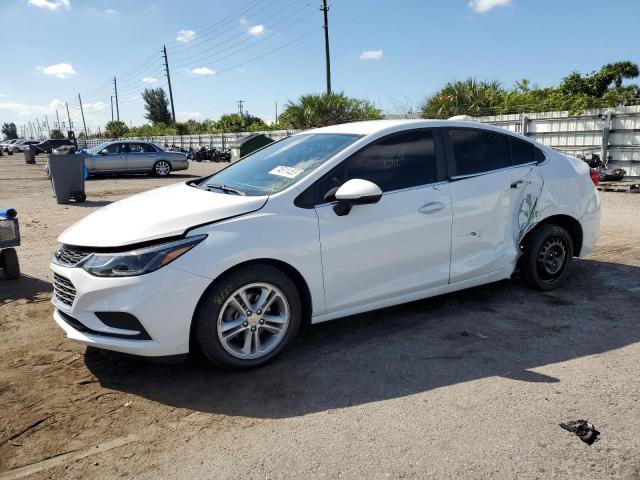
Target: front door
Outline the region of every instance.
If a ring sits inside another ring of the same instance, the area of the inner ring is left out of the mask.
[[[94,159],[93,168],[97,173],[109,171],[115,171],[124,170],[126,167],[126,154],[124,151],[125,143],[113,143],[104,148],[108,152],[104,154],[99,152]]]
[[[156,159],[156,149],[147,143],[131,143],[128,145],[127,156],[127,170],[151,170]]]
[[[392,135],[376,141],[343,162],[317,184],[319,204],[315,208],[318,216],[327,313],[409,295],[448,283],[449,275],[451,216],[451,204],[449,186],[445,179],[443,154],[437,151],[433,130],[416,130]],[[379,186],[384,193],[377,204],[354,206],[348,215],[338,217],[333,209],[334,202],[323,200],[326,193],[354,177],[369,180]]]

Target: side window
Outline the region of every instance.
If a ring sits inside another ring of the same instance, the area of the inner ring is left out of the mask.
[[[316,184],[316,203],[324,203],[327,192],[339,187],[347,181],[356,178],[371,181],[377,185],[385,192],[434,183],[438,177],[434,135],[432,130],[424,130],[397,134],[380,140],[373,143],[344,161]]]
[[[115,154],[119,152],[121,144],[115,143],[113,144],[111,144],[105,148],[110,154]]]
[[[156,149],[152,146],[148,144],[139,144],[142,152],[149,153],[155,153],[156,151]]]
[[[455,158],[457,176],[469,175],[510,167],[509,145],[507,136],[492,132],[473,129],[450,129],[448,133]]]
[[[130,143],[131,144],[127,144],[127,153],[139,153],[142,151],[141,146],[140,144]]]
[[[516,139],[510,137],[509,139],[511,148],[511,165],[520,165],[535,162],[534,150],[534,146],[527,142],[520,141]]]

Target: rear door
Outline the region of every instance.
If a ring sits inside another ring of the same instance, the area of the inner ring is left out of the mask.
[[[146,143],[130,143],[127,155],[127,170],[151,170],[152,166],[156,159],[157,153],[155,148]]]
[[[518,249],[513,237],[512,206],[512,194],[511,190],[512,176],[508,136],[492,131],[472,128],[447,128],[449,168],[452,172],[451,185],[452,206],[453,210],[451,263],[450,282],[454,283],[487,274],[500,269],[514,262],[518,254]]]
[[[449,276],[451,222],[451,208],[449,188],[445,172],[445,162],[438,135],[432,130],[422,129],[390,135],[372,143],[346,160],[318,182],[315,208],[318,215],[326,305],[329,312],[347,309],[409,295],[431,288],[447,284]],[[354,178],[369,180],[379,186],[384,193],[377,204],[354,206],[348,215],[338,216],[333,209],[335,202],[325,200],[326,193]]]

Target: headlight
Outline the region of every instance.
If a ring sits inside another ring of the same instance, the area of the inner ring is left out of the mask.
[[[188,238],[123,253],[94,253],[82,264],[82,268],[92,275],[103,277],[121,277],[142,275],[156,270],[168,264],[188,251],[202,241],[207,235],[199,235]]]

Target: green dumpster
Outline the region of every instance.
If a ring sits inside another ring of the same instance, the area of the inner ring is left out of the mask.
[[[275,141],[273,139],[263,134],[253,134],[246,137],[231,147],[231,163],[238,161],[241,158]]]

